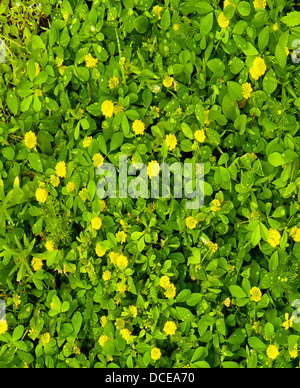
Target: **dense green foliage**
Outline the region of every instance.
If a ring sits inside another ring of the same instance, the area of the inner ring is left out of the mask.
[[[234,368],[297,367],[300,325],[297,321],[296,301],[299,297],[300,228],[299,214],[300,160],[299,112],[300,108],[300,63],[297,57],[300,35],[300,9],[293,1],[279,0],[113,0],[13,1],[3,0],[0,5],[0,37],[7,56],[0,68],[0,298],[5,302],[6,314],[0,321],[0,367],[20,368],[193,367]],[[135,163],[204,163],[204,205],[198,210],[186,210],[186,198],[99,198],[96,191],[98,179],[95,168],[104,161],[118,167],[119,154],[128,156],[128,165]]]

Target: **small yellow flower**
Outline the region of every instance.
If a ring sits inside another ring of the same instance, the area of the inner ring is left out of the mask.
[[[169,150],[170,151],[174,150],[176,147],[177,143],[177,139],[175,135],[173,134],[168,134],[166,137],[165,141],[167,146]]]
[[[47,251],[53,251],[55,247],[53,241],[49,240],[47,240],[45,244],[45,247]]]
[[[261,290],[257,287],[252,287],[250,291],[250,296],[251,294],[250,300],[255,302],[259,302],[261,299],[262,295]]]
[[[43,262],[42,260],[35,257],[34,257],[31,262],[31,266],[33,267],[34,271],[36,271],[40,270],[43,266]]]
[[[279,28],[278,23],[275,23],[272,28],[274,29],[272,30],[276,32],[277,31],[278,31]]]
[[[296,358],[298,354],[298,343],[296,343],[293,349],[289,351],[289,353],[292,358]]]
[[[289,48],[288,47],[284,47],[284,49],[286,53],[287,57],[288,56],[290,52],[289,53]]]
[[[101,243],[98,243],[96,246],[95,251],[98,257],[103,257],[105,255],[106,251],[106,250],[101,247]]]
[[[105,270],[102,275],[103,280],[105,281],[109,281],[111,278],[111,272],[109,270]]]
[[[103,315],[102,317],[101,315],[100,322],[102,327],[104,328],[107,322],[107,317]]]
[[[209,241],[206,245],[208,246],[210,252],[214,253],[215,252],[218,250],[218,244],[215,243],[215,245],[213,242]]]
[[[173,299],[176,295],[176,288],[174,284],[172,282],[170,285],[165,288],[165,294],[164,292],[165,297],[169,299]]]
[[[40,338],[41,341],[43,346],[44,346],[49,343],[51,338],[49,333],[44,333],[46,334],[43,334]]]
[[[119,255],[116,261],[116,265],[120,268],[124,268],[123,269],[127,268],[128,264],[128,260],[126,256],[122,255]]]
[[[228,308],[230,307],[231,301],[229,297],[225,299],[222,303],[223,304]]]
[[[119,293],[124,294],[126,292],[127,288],[127,287],[126,285],[121,283],[122,282],[118,282],[117,285],[117,290]]]
[[[295,242],[300,242],[300,228],[299,228],[296,226],[294,226],[290,232],[289,236],[292,237]]]
[[[160,116],[160,111],[159,107],[153,106],[151,106],[150,109],[151,114],[155,115],[156,118],[159,118]]]
[[[152,349],[151,352],[151,359],[155,361],[159,359],[160,359],[161,355],[161,352],[159,348],[156,347]]]
[[[104,159],[102,155],[99,153],[98,153],[94,155],[93,158],[93,164],[95,167],[99,167],[100,166],[104,163]]]
[[[195,229],[197,224],[197,220],[196,220],[191,216],[187,218],[186,221],[186,226],[190,229]]]
[[[141,120],[135,120],[133,123],[132,127],[134,132],[135,132],[136,135],[143,135],[145,130],[145,125],[143,121]]]
[[[107,100],[103,102],[101,106],[101,111],[104,116],[109,118],[113,116],[114,110],[114,105],[112,101],[108,100]]]
[[[276,230],[271,228],[269,230],[269,238],[268,243],[273,247],[275,247],[279,245],[281,237],[280,233]]]
[[[215,199],[211,201],[210,207],[213,212],[217,212],[217,211],[221,210],[221,202],[217,199]]]
[[[177,329],[177,327],[175,323],[171,321],[167,321],[164,326],[163,331],[168,335],[174,335]]]
[[[163,85],[167,88],[169,88],[173,85],[174,79],[173,77],[167,76],[166,76],[163,81]]]
[[[205,141],[206,137],[204,129],[200,130],[197,130],[194,134],[195,139],[200,143],[203,143]]]
[[[68,22],[69,21],[70,13],[69,15],[68,11],[64,11],[63,16],[63,20],[64,18],[65,22]]]
[[[113,76],[113,77],[109,79],[108,85],[110,89],[114,89],[115,87],[119,85],[119,79],[115,76]]]
[[[85,137],[83,140],[83,148],[85,148],[89,147],[93,139],[91,136],[89,137]]]
[[[101,218],[97,217],[94,217],[91,222],[92,228],[96,230],[99,230],[101,228],[102,224],[102,222]]]
[[[119,113],[124,111],[124,107],[119,103],[117,103],[114,108],[114,114],[117,115]]]
[[[80,198],[83,202],[86,202],[87,199],[85,195],[83,194],[85,193],[87,194],[88,192],[86,188],[82,188],[84,189],[80,190],[78,194]]]
[[[162,288],[166,289],[170,284],[170,278],[166,275],[165,275],[161,277],[159,284]]]
[[[121,329],[120,332],[122,337],[126,342],[130,339],[131,335],[131,332],[127,329]]]
[[[73,182],[68,182],[67,186],[66,187],[66,188],[69,193],[73,191],[75,191],[75,186]]]
[[[283,322],[282,327],[286,328],[284,329],[287,330],[293,326],[293,321],[294,317],[292,315],[290,319],[289,317],[289,314],[287,313],[285,313],[285,322]]]
[[[137,315],[137,307],[132,305],[130,305],[129,308],[130,313],[133,317],[134,319]]]
[[[159,21],[161,18],[161,13],[163,8],[157,5],[153,7],[152,12],[155,16],[158,16]]]
[[[99,339],[99,341],[98,341],[100,346],[103,347],[105,342],[109,340],[110,339],[106,336],[108,335],[101,335]]]
[[[60,182],[59,178],[55,175],[51,175],[50,178],[50,182],[53,187],[59,187],[57,186],[61,183]]]
[[[35,195],[36,199],[39,203],[45,203],[47,199],[48,195],[48,193],[46,189],[44,188],[38,188],[36,191]]]
[[[254,80],[258,80],[260,76],[264,75],[267,69],[265,62],[263,58],[257,57],[254,61],[252,66],[249,71],[251,76]]]
[[[275,360],[279,354],[278,348],[274,345],[269,345],[266,352],[268,357],[273,360]]]
[[[0,322],[0,335],[4,334],[6,333],[8,329],[8,325],[6,320],[5,319],[1,319]]]
[[[55,168],[57,176],[63,178],[66,176],[66,163],[63,161],[59,161],[61,162],[58,162]]]
[[[226,18],[223,12],[222,11],[218,17],[218,23],[221,28],[227,28],[230,22],[230,20]]]
[[[25,144],[29,149],[33,149],[37,144],[37,138],[35,134],[31,131],[30,131],[25,134]]]
[[[246,82],[242,84],[242,86],[243,98],[248,99],[249,99],[253,90],[250,83]]]
[[[160,166],[158,162],[156,161],[152,161],[148,163],[147,172],[150,179],[151,179],[152,175],[154,177],[159,175],[160,170]]]
[[[98,60],[97,58],[93,58],[91,54],[90,53],[85,56],[86,67],[89,68],[94,68],[97,64]]]
[[[120,231],[118,232],[117,232],[115,236],[117,241],[118,242],[122,244],[126,242],[126,238],[127,236],[125,232],[124,231]]]
[[[36,68],[35,78],[38,76],[41,70],[40,66],[36,61],[35,63],[35,70]]]
[[[261,8],[265,9],[267,4],[266,0],[254,0],[253,4],[255,9],[260,8]]]

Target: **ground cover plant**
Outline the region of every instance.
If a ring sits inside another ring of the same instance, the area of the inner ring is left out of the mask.
[[[3,0],[0,5],[0,296],[0,368],[7,368],[287,368],[299,367],[299,272],[300,250],[299,189],[300,140],[299,131],[300,87],[300,8],[298,2],[282,0],[111,0],[15,1]],[[160,163],[204,163],[204,202],[200,209],[186,209],[187,198],[155,198],[99,198],[97,167],[109,162],[118,169],[119,155],[127,155],[129,165],[140,163],[146,164],[149,181],[160,173]]]

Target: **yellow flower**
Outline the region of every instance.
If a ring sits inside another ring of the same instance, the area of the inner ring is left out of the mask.
[[[73,182],[68,182],[67,186],[66,187],[67,191],[70,192],[75,191],[75,186]]]
[[[107,322],[107,317],[103,315],[102,317],[101,315],[100,322],[102,327],[104,328]]]
[[[45,247],[47,251],[53,251],[55,247],[53,241],[49,240],[47,240],[45,244]]]
[[[109,255],[109,256],[111,263],[112,264],[116,265],[118,257],[119,257],[119,253],[114,252],[110,252]]]
[[[8,329],[8,325],[5,319],[1,319],[0,322],[0,335],[4,334],[6,333]]]
[[[31,266],[33,267],[34,271],[36,271],[40,270],[43,266],[43,262],[42,260],[35,257],[34,257],[31,262]]]
[[[161,355],[161,352],[159,348],[156,347],[152,349],[151,352],[151,359],[155,361],[159,359],[160,359]]]
[[[109,340],[110,339],[106,336],[108,335],[101,335],[99,339],[99,341],[98,341],[100,346],[103,347],[105,342]]]
[[[175,135],[173,134],[168,134],[166,137],[165,141],[167,146],[170,151],[174,150],[176,147],[177,143],[177,139]]]
[[[35,70],[36,68],[35,78],[38,76],[41,70],[40,66],[36,61],[35,63]]]
[[[109,118],[113,116],[114,110],[114,105],[112,101],[108,100],[107,100],[103,102],[101,106],[101,111],[104,116]]]
[[[137,307],[132,305],[130,305],[129,308],[130,313],[133,317],[134,319],[137,315]]]
[[[176,331],[177,327],[175,323],[171,321],[167,321],[164,326],[163,331],[168,335],[174,335]]]
[[[263,58],[257,57],[254,61],[252,66],[250,69],[250,73],[251,77],[255,80],[258,80],[260,76],[264,75],[267,69],[265,62]]]
[[[207,245],[210,251],[211,252],[213,253],[217,251],[218,249],[218,244],[214,244],[214,243],[210,241],[205,245]]]
[[[122,255],[119,255],[116,261],[116,265],[120,268],[124,268],[123,269],[127,268],[128,264],[128,260],[126,256]]]
[[[68,11],[65,11],[63,14],[63,20],[64,18],[65,22],[68,22],[69,21],[70,13],[69,15]]]
[[[269,238],[268,243],[273,247],[275,247],[279,245],[281,237],[280,233],[278,231],[271,228],[269,230]]]
[[[250,98],[251,94],[251,93],[253,90],[250,83],[246,82],[242,85],[243,98],[247,99]]]
[[[117,115],[119,113],[124,111],[124,107],[119,103],[117,103],[114,108],[114,114]]]
[[[119,85],[119,79],[115,76],[113,76],[113,77],[109,79],[108,85],[110,89],[112,89]]]
[[[49,333],[44,333],[46,334],[43,334],[40,338],[41,341],[43,346],[44,346],[50,342],[50,338],[51,338]]]
[[[59,178],[55,175],[51,175],[50,178],[50,182],[53,187],[57,187],[58,186],[60,182]]]
[[[167,88],[171,87],[173,85],[174,79],[173,77],[167,76],[166,76],[163,81],[163,85]]]
[[[197,130],[194,134],[195,139],[200,143],[203,143],[205,141],[206,137],[204,129],[200,130]]]
[[[160,166],[158,162],[156,161],[152,161],[148,163],[147,172],[150,179],[151,179],[152,176],[158,176],[160,171]]]
[[[170,285],[165,288],[165,294],[164,292],[165,297],[169,299],[173,299],[176,295],[176,288],[172,282]]]
[[[295,242],[300,242],[300,228],[299,228],[296,226],[294,226],[290,232],[289,236],[292,237]]]
[[[191,216],[187,218],[186,221],[186,226],[190,229],[195,229],[197,224],[197,220],[196,220]]]
[[[135,120],[133,123],[132,127],[134,132],[135,132],[136,135],[143,135],[145,130],[145,125],[143,121],[141,120]]]
[[[96,246],[95,251],[98,257],[103,257],[105,255],[106,251],[106,250],[101,247],[101,243],[98,243]]]
[[[102,277],[104,281],[107,281],[111,279],[111,272],[109,270],[105,270],[103,273]]]
[[[261,290],[257,287],[252,287],[250,291],[251,296],[250,299],[251,301],[258,302],[261,300],[261,296],[262,296]]]
[[[125,326],[125,322],[123,318],[117,318],[115,322],[115,325],[118,330],[119,328],[119,330],[124,328]]]
[[[25,134],[25,144],[29,149],[33,149],[37,144],[37,138],[35,134],[31,131],[29,131],[29,132]]]
[[[219,200],[217,199],[213,199],[215,200],[211,201],[210,207],[213,212],[216,212],[220,210],[221,208],[221,204]]]
[[[57,176],[63,178],[66,176],[66,163],[63,161],[59,161],[61,162],[58,162],[55,168]]]
[[[298,343],[296,343],[294,347],[290,352],[289,350],[289,353],[292,358],[296,358],[298,354]]]
[[[279,28],[278,23],[275,23],[273,26],[273,30],[276,32]]]
[[[279,354],[278,348],[274,345],[269,345],[266,352],[268,357],[273,360],[275,360]]]
[[[282,327],[286,328],[284,329],[287,330],[293,326],[293,321],[294,317],[292,315],[290,319],[289,317],[289,314],[287,313],[285,313],[285,322],[283,322]]]
[[[224,304],[228,309],[230,307],[231,301],[229,297],[223,301],[222,304]]]
[[[125,232],[124,231],[120,231],[118,232],[117,232],[115,236],[117,241],[118,242],[122,244],[126,242],[126,238],[127,236]]]
[[[266,0],[254,0],[253,4],[255,9],[260,8],[261,8],[265,9],[267,4]]]
[[[159,107],[153,106],[151,106],[150,109],[151,114],[155,115],[157,119],[158,118],[160,117],[160,111]]]
[[[45,203],[47,199],[48,195],[48,193],[46,189],[44,188],[39,188],[36,190],[35,197],[36,195],[36,200],[40,203]]]
[[[97,217],[94,217],[91,222],[92,228],[96,230],[99,230],[101,228],[102,224],[102,222],[101,218]]]
[[[222,11],[218,17],[218,23],[221,28],[227,28],[230,22],[230,20],[226,18],[223,12]]]
[[[122,294],[126,292],[127,288],[127,287],[126,285],[121,283],[122,282],[118,282],[117,285],[117,291]]]
[[[130,339],[131,335],[131,332],[127,329],[121,329],[120,332],[122,337],[126,342]]]
[[[290,52],[289,53],[289,48],[288,47],[284,47],[284,49],[286,53],[287,57],[288,56]]]
[[[152,12],[155,16],[158,16],[159,21],[161,18],[161,12],[163,8],[157,5],[153,7]]]
[[[91,143],[93,138],[91,136],[89,137],[85,137],[83,140],[83,148],[85,148],[89,147],[89,146]]]
[[[166,289],[170,284],[170,278],[167,276],[165,275],[161,277],[159,284],[162,288]]]
[[[93,58],[91,54],[90,53],[85,56],[86,67],[89,68],[94,68],[97,64],[98,60],[97,58]]]
[[[98,153],[94,155],[93,158],[93,165],[96,167],[98,167],[102,165],[104,161],[104,160],[103,156],[99,153]]]
[[[85,195],[83,194],[85,193],[87,194],[88,192],[86,188],[82,188],[84,189],[80,190],[78,194],[80,198],[83,202],[86,202],[87,199]]]

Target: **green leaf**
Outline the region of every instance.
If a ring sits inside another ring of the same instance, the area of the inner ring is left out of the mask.
[[[123,143],[124,137],[122,133],[120,132],[116,132],[118,133],[114,133],[111,140],[110,149],[112,151],[117,149],[120,148]]]
[[[18,99],[13,91],[8,91],[6,101],[9,108],[11,112],[15,115],[19,114],[18,113],[19,107],[19,103]]]
[[[236,285],[231,285],[229,288],[230,291],[232,296],[234,297],[241,298],[246,298],[247,296],[247,295],[244,290],[240,287]]]
[[[249,346],[254,349],[260,351],[265,351],[267,349],[267,345],[260,340],[259,338],[255,337],[250,337],[248,340]]]
[[[170,12],[168,8],[164,11],[164,12],[161,19],[161,26],[162,30],[167,31],[170,26],[171,22]]]
[[[36,35],[33,35],[32,38],[32,49],[33,51],[41,49],[45,50],[46,48],[46,47],[43,41],[40,36]]]
[[[83,320],[82,315],[79,311],[76,311],[73,316],[72,319],[72,324],[75,332],[77,335],[80,331]]]
[[[42,173],[44,171],[43,169],[43,165],[40,156],[36,154],[32,153],[31,152],[28,156],[28,159],[30,164],[33,169],[37,171]]]
[[[12,337],[12,341],[14,342],[19,340],[22,336],[24,332],[24,326],[22,325],[20,325],[16,327],[13,332]]]
[[[15,155],[14,149],[11,147],[6,147],[1,150],[2,155],[8,160],[10,160],[10,161],[14,159]]]
[[[272,166],[277,167],[285,164],[285,161],[281,154],[278,152],[272,152],[268,157],[268,161]]]
[[[241,85],[237,83],[232,81],[228,81],[227,84],[229,97],[234,100],[240,100],[243,98],[243,94]]]
[[[300,12],[291,12],[285,16],[281,18],[281,21],[286,24],[286,25],[290,27],[294,27],[300,25]]]

